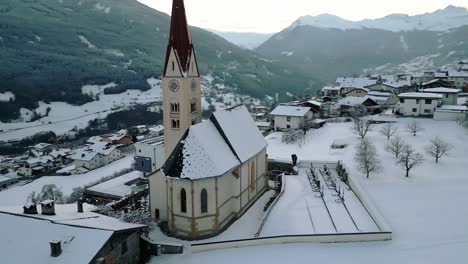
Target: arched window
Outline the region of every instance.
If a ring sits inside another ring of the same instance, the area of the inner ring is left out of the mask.
[[[200,196],[201,204],[201,213],[207,213],[208,211],[208,195],[206,189],[203,189],[201,192]]]
[[[175,64],[173,60],[172,63],[172,71],[175,71]]]
[[[197,100],[193,99],[191,101],[191,111],[192,113],[197,111],[196,107],[197,105],[196,106],[196,101]]]
[[[180,208],[182,213],[186,213],[187,211],[187,201],[186,192],[184,188],[182,188],[180,192]]]
[[[252,161],[251,163],[250,170],[251,186],[251,192],[255,192],[256,186],[256,170],[255,161]]]
[[[181,110],[180,109],[179,103],[171,103],[171,112],[173,113],[177,113]]]

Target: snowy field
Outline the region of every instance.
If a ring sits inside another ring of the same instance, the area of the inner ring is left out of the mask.
[[[22,122],[4,123],[0,122],[0,130],[5,131],[0,133],[0,141],[5,141],[15,139],[21,139],[42,131],[53,131],[57,134],[64,134],[76,127],[80,129],[88,126],[89,121],[99,118],[104,118],[109,114],[115,111],[121,110],[130,106],[138,104],[143,104],[155,102],[161,102],[162,90],[161,92],[160,80],[153,78],[147,80],[152,89],[144,92],[137,90],[128,90],[121,94],[114,94],[104,95],[104,88],[115,87],[113,83],[101,86],[93,85],[83,86],[82,93],[90,95],[94,97],[99,96],[99,101],[93,101],[81,106],[74,106],[64,102],[52,102],[48,104],[39,101],[39,107],[34,111],[38,114],[45,115],[48,107],[50,110],[49,115],[33,122],[26,122],[31,119],[33,112],[27,109],[21,109]]]
[[[321,129],[309,131],[305,140],[302,144],[289,145],[281,143],[281,133],[275,133],[268,136],[268,153],[270,158],[290,160],[290,155],[296,153],[300,159],[343,161],[353,178],[363,186],[373,200],[382,215],[392,228],[394,238],[390,241],[378,242],[331,244],[292,244],[233,249],[181,255],[167,256],[153,258],[154,263],[162,264],[183,263],[193,264],[218,263],[285,263],[376,263],[465,263],[468,256],[468,230],[467,226],[468,212],[468,164],[467,160],[468,146],[468,131],[461,128],[454,122],[417,119],[426,130],[415,137],[406,132],[406,124],[414,119],[398,119],[399,134],[407,142],[412,144],[419,152],[424,153],[424,148],[432,137],[440,136],[453,146],[449,157],[444,157],[437,165],[425,153],[426,161],[412,172],[409,178],[405,178],[403,170],[396,164],[393,155],[385,151],[386,139],[376,131],[369,134],[369,139],[376,144],[379,157],[383,162],[383,172],[368,179],[356,170],[356,165],[353,159],[355,146],[359,138],[351,132],[351,123],[328,124]],[[336,138],[352,144],[343,150],[331,150],[330,146]],[[381,125],[376,125],[377,131]]]
[[[132,156],[127,156],[108,165],[81,175],[61,176],[48,176],[42,177],[30,183],[23,186],[12,187],[4,191],[0,191],[0,206],[23,206],[27,201],[28,195],[32,192],[40,192],[43,186],[49,184],[55,184],[63,193],[66,197],[72,193],[73,188],[80,187],[84,187],[85,185],[92,184],[104,178],[108,177],[125,169],[131,168],[133,163],[134,157]]]
[[[316,169],[316,174],[321,183],[324,184],[323,193],[323,199],[318,192],[313,190],[306,173],[309,169],[301,168],[297,176],[285,176],[286,188],[283,195],[273,209],[260,234],[261,237],[268,237],[286,235],[317,234],[353,233],[366,232],[377,232],[381,231],[359,200],[346,184],[339,180],[336,170],[330,170],[336,188],[331,186],[331,182],[324,179]],[[337,190],[344,193],[344,202],[339,198]]]

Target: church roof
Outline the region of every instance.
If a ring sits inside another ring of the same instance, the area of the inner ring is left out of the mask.
[[[178,59],[178,62],[182,72],[184,73],[188,72],[191,56],[192,51],[193,53],[193,47],[189,33],[184,4],[183,0],[173,0],[173,4],[171,20],[171,26],[168,45],[166,54],[165,69],[165,73],[167,68],[170,54],[172,47]]]
[[[180,141],[161,169],[164,174],[169,177],[173,177],[191,179],[196,179],[214,177],[220,176],[240,165],[251,158],[265,148],[267,144],[244,105],[222,111],[216,112],[206,121],[190,127]]]

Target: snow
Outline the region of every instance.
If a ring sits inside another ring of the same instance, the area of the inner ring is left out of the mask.
[[[122,51],[114,49],[105,49],[104,51],[105,53],[119,57],[124,57],[125,55]],[[131,62],[126,64],[127,68],[131,63]]]
[[[288,56],[292,56],[294,53],[294,51],[284,51],[280,53],[283,55]]]
[[[32,115],[32,111],[25,109],[21,109],[22,122],[6,123],[0,122],[0,129],[5,131],[0,134],[0,140],[21,139],[42,131],[53,131],[59,135],[65,134],[77,126],[78,129],[87,127],[89,122],[97,118],[104,118],[110,113],[124,109],[136,104],[158,103],[162,101],[162,92],[159,79],[149,78],[148,82],[151,87],[150,90],[143,92],[139,90],[128,90],[124,93],[120,94],[103,94],[103,89],[109,87],[114,87],[115,84],[111,83],[101,86],[96,86],[86,85],[82,88],[82,92],[86,94],[95,95],[99,94],[99,101],[93,101],[80,106],[76,106],[63,102],[52,102],[48,104],[39,101],[39,108],[34,110],[39,113],[45,114],[47,107],[51,108],[49,115],[34,122],[28,122]]]
[[[359,105],[363,103],[368,99],[370,99],[370,96],[357,97],[349,96],[347,97],[341,98],[338,100],[338,104],[342,105],[351,106]]]
[[[103,94],[105,89],[110,88],[117,87],[118,85],[113,82],[103,85],[85,85],[81,87],[82,94],[92,96],[90,97],[96,98],[96,96]]]
[[[11,100],[15,101],[16,97],[13,93],[8,91],[9,92],[0,93],[0,102],[9,102]]]
[[[397,95],[401,98],[424,98],[441,99],[442,97],[442,95],[433,93],[428,93],[414,92],[410,92],[408,93],[404,93]]]
[[[213,114],[214,117],[219,124],[224,134],[231,145],[240,161],[243,163],[250,159],[264,149],[267,144],[265,140],[255,124],[255,123],[244,105],[240,106],[223,111],[218,111]]]
[[[357,78],[351,77],[340,77],[336,79],[336,83],[341,85],[339,86],[344,87],[361,88],[365,88],[372,85],[377,84],[377,80],[375,80],[365,77],[355,77]]]
[[[4,213],[0,213],[0,232],[2,236],[0,243],[0,253],[2,256],[2,262],[7,263],[75,263],[77,264],[90,262],[106,242],[109,240],[113,233],[112,231],[99,230],[75,227],[66,225],[56,224],[49,221],[17,216]],[[62,254],[58,257],[51,257],[49,242],[53,240],[62,240]]]
[[[280,105],[275,108],[270,114],[272,116],[286,116],[303,117],[312,109],[309,107],[289,106],[284,105]]]
[[[442,105],[442,106],[436,109],[436,111],[468,111],[468,106],[460,105]]]
[[[468,24],[468,13],[467,8],[450,6],[445,9],[436,11],[435,12],[412,16],[401,14],[393,14],[377,19],[367,19],[359,21],[349,21],[333,15],[328,14],[324,14],[317,16],[305,16],[301,17],[290,26],[289,30],[302,26],[307,25],[325,29],[334,28],[344,30],[354,29],[373,28],[387,30],[396,32],[405,31],[423,30],[436,31],[446,31],[453,28],[457,28]]]
[[[113,175],[125,169],[131,168],[134,160],[133,156],[129,156],[116,161],[108,165],[81,175],[61,176],[45,176],[23,186],[19,186],[0,192],[0,206],[7,206],[20,205],[24,204],[27,200],[28,195],[32,192],[40,192],[43,186],[49,184],[54,184],[66,195],[70,195],[74,188],[92,184],[102,179]]]
[[[94,192],[108,194],[121,197],[124,197],[131,194],[132,190],[131,185],[126,184],[141,177],[143,173],[136,171],[134,171],[127,174],[118,177],[113,179],[91,187],[86,189]]]
[[[206,177],[211,177],[222,176],[228,171],[234,168],[240,164],[215,126],[211,121],[206,121],[190,127],[188,136],[184,139],[183,152],[183,166],[180,178],[198,179]]]
[[[87,38],[82,35],[79,35],[78,38],[80,39],[81,43],[85,44],[90,49],[97,49],[97,47],[90,42]]]
[[[468,257],[468,229],[466,228],[468,191],[468,178],[466,174],[467,167],[465,158],[468,151],[468,132],[455,122],[406,118],[397,120],[398,133],[406,142],[410,142],[419,152],[423,152],[430,139],[439,135],[453,147],[449,157],[445,157],[437,164],[428,159],[411,173],[410,178],[405,178],[402,169],[395,164],[395,158],[384,150],[387,140],[378,132],[379,126],[367,136],[376,146],[378,154],[383,161],[383,171],[368,179],[357,171],[353,156],[355,146],[359,138],[351,133],[352,123],[339,123],[327,124],[321,129],[308,131],[305,145],[283,144],[281,140],[281,133],[274,133],[268,136],[268,150],[269,158],[290,160],[290,154],[295,153],[302,159],[331,160],[343,160],[354,180],[359,182],[393,230],[392,240],[383,242],[318,244],[286,244],[222,250],[174,256],[165,255],[153,259],[153,263],[164,264],[184,263],[189,264],[216,263],[234,264],[241,263],[246,264],[264,262],[273,264],[296,263],[357,263],[366,264],[381,263],[385,264],[406,263],[463,263]],[[353,145],[343,150],[329,150],[330,143],[337,138],[349,138]],[[426,129],[415,137],[406,131],[406,124],[416,119]]]
[[[457,89],[441,87],[436,87],[438,88],[430,88],[421,90],[424,92],[431,93],[459,93],[462,91],[458,89]]]
[[[405,39],[404,35],[400,35],[400,41],[404,50],[407,51],[409,50],[409,47]]]

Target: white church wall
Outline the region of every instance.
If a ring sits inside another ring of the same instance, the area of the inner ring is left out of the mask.
[[[151,192],[150,193],[150,197],[151,213],[153,218],[157,217],[156,216],[156,209],[158,209],[160,214],[160,220],[164,221],[168,221],[168,217],[167,213],[168,209],[167,207],[166,184],[166,178],[162,176],[160,170],[154,175],[149,176],[149,183]]]

